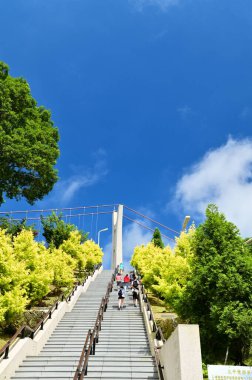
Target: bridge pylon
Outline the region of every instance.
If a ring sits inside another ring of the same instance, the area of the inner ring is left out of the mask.
[[[118,205],[118,207],[117,211],[113,211],[112,218],[112,252],[111,269],[113,269],[123,262],[122,243],[122,230],[123,210],[123,205]]]

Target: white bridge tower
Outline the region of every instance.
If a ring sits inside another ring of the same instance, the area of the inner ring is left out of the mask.
[[[112,252],[111,269],[115,269],[119,264],[123,262],[122,245],[122,229],[123,209],[123,205],[118,205],[118,207],[117,211],[113,211],[112,218]]]

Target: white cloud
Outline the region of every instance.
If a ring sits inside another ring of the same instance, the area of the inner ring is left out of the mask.
[[[105,178],[108,172],[107,165],[106,151],[100,149],[93,154],[94,163],[93,166],[88,168],[72,166],[72,170],[73,174],[67,178],[58,181],[46,203],[53,203],[57,202],[57,204],[61,205],[63,204],[64,206],[71,201],[78,192],[82,189],[90,187],[96,184]]]
[[[76,193],[82,188],[90,187],[99,181],[100,177],[101,176],[96,173],[86,173],[78,175],[74,175],[65,180],[60,181],[56,188],[56,192],[59,194],[60,200],[61,202],[66,203],[67,203],[72,200]]]
[[[143,11],[144,8],[150,6],[154,6],[158,7],[161,11],[166,11],[172,6],[178,5],[180,4],[180,0],[129,0],[130,3],[134,5],[135,9],[136,9],[139,11]]]
[[[146,244],[152,239],[152,232],[148,231],[144,229],[140,226],[134,223],[130,223],[123,227],[123,259],[126,270],[129,263],[130,259],[133,253],[134,249],[137,245]],[[109,268],[111,264],[112,248],[112,243],[108,243],[104,249],[104,267]]]
[[[252,139],[235,140],[230,137],[226,144],[217,149],[207,152],[200,162],[191,167],[188,174],[183,175],[176,185],[176,190],[174,202],[177,207],[181,207],[186,213],[190,213],[192,217],[198,217],[203,218],[204,213],[206,208],[209,203],[215,203],[228,219],[236,224],[244,236],[252,236],[252,225],[251,221],[252,209]]]

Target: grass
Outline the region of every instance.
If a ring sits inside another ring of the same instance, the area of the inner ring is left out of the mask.
[[[0,331],[0,348],[2,348],[12,336],[14,334],[9,335],[4,332]]]
[[[160,318],[160,314],[164,313],[168,313],[171,312],[163,300],[161,300],[153,294],[149,293],[148,292],[148,297],[154,316],[155,319],[159,319]]]

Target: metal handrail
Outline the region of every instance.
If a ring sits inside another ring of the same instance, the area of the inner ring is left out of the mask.
[[[52,318],[52,315],[54,311],[58,309],[58,307],[59,303],[64,301],[69,302],[74,294],[77,288],[80,284],[79,281],[77,285],[76,283],[70,293],[66,296],[65,297],[63,293],[61,296],[54,304],[44,316],[37,324],[33,330],[27,325],[22,325],[16,332],[0,350],[0,358],[4,353],[3,359],[8,359],[8,355],[10,350],[13,345],[14,342],[19,336],[22,340],[25,336],[25,331],[29,331],[30,333],[26,336],[32,339],[34,339],[34,338],[38,332],[38,331],[43,330],[45,324],[47,320]],[[102,264],[101,263],[99,264],[94,266],[93,275],[95,271],[96,270],[100,268]],[[82,286],[84,286],[86,279],[82,282]]]
[[[143,285],[142,286],[143,301],[147,304],[147,311],[149,311],[149,320],[152,321],[153,324],[152,331],[156,333],[154,337],[158,340],[160,340],[164,343],[166,341],[163,334],[162,329],[158,326],[157,325],[155,320],[154,315],[152,311],[151,305],[149,301],[148,296]]]
[[[79,374],[81,373],[82,369],[82,364],[84,360],[84,364],[83,367],[86,363],[86,356],[88,340],[90,336],[91,330],[88,330],[88,334],[87,334],[86,338],[82,351],[77,368],[73,379],[76,380],[79,378]]]
[[[96,345],[99,341],[99,332],[101,329],[101,323],[103,320],[103,316],[104,312],[106,312],[109,299],[110,292],[112,292],[115,275],[115,271],[112,275],[111,280],[108,284],[106,292],[105,297],[102,298],[100,306],[98,311],[97,316],[92,333],[90,329],[88,331],[82,351],[77,368],[74,375],[73,380],[82,380],[87,375],[89,355],[95,355],[95,351]],[[89,340],[89,345],[88,343]],[[88,344],[88,349],[87,347]]]
[[[152,321],[152,330],[155,334],[155,339],[161,341],[163,342],[161,343],[165,343],[165,339],[161,328],[157,326],[148,297],[148,296],[143,285],[141,286],[142,290],[143,300],[147,305],[146,310],[147,308],[147,312],[149,312],[149,321]],[[161,363],[158,348],[154,346],[154,351],[156,364],[158,369],[160,380],[164,380],[163,370],[164,368],[162,364]]]
[[[0,350],[0,356],[4,355],[3,359],[7,359],[8,357],[9,352],[10,348],[14,342],[19,336],[20,336],[22,340],[25,336],[26,325],[22,325],[11,338]]]

